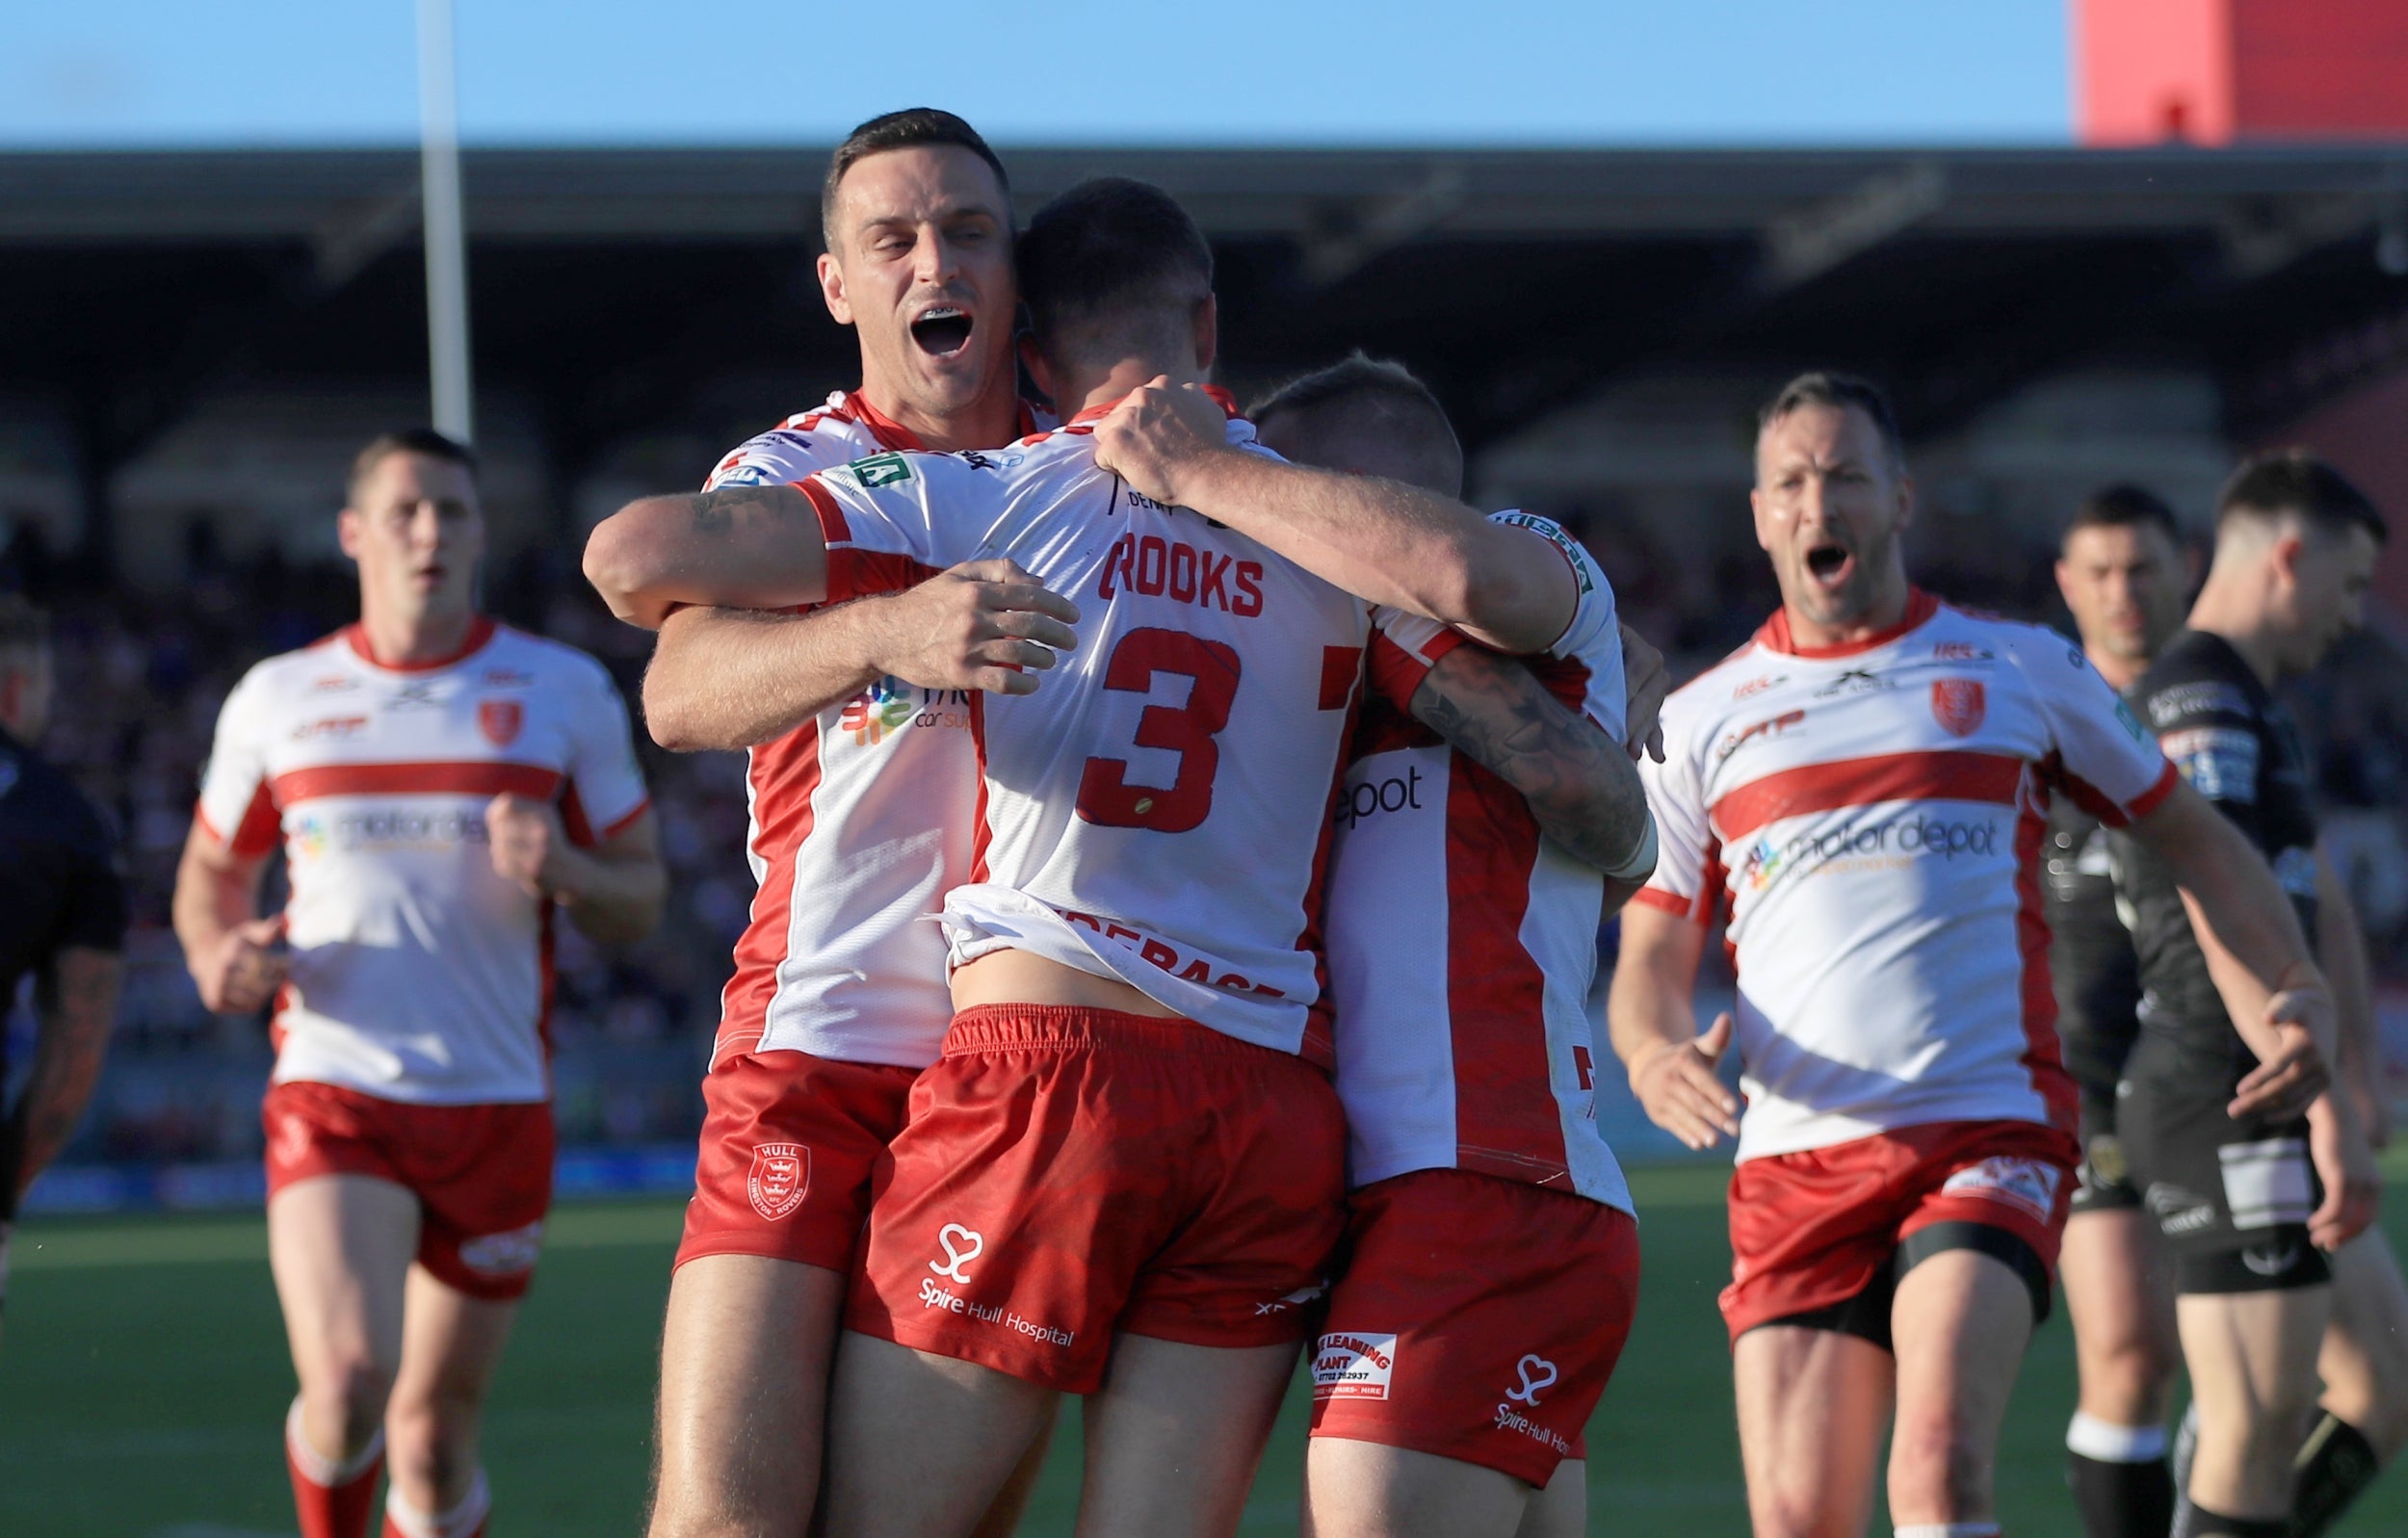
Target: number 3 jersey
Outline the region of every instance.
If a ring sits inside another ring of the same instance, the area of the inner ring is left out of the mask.
[[[1426,621],[1400,616],[1372,640],[1372,672],[1384,685],[1367,705],[1338,804],[1327,923],[1337,1055],[1335,1082],[1348,1117],[1350,1185],[1357,1187],[1419,1169],[1461,1168],[1571,1192],[1632,1212],[1627,1183],[1594,1121],[1595,1031],[1589,1009],[1604,906],[1604,876],[1543,836],[1524,796],[1390,700],[1412,697],[1436,662],[1464,639]],[[1548,655],[1526,661],[1559,701],[1593,723],[1620,750],[1626,703],[1621,639],[1610,588],[1582,549],[1550,521],[1513,512],[1497,516],[1545,533],[1571,559],[1582,597],[1572,624]]]
[[[1860,643],[1828,649],[1796,646],[1779,613],[1747,645],[1671,696],[1663,715],[1667,761],[1640,764],[1662,838],[1658,870],[1637,899],[1710,925],[1726,899],[1740,990],[1736,1017],[1748,1107],[1739,1143],[1741,1160],[1822,1147],[1910,1125],[1964,1120],[2021,1120],[2074,1128],[2075,1089],[2058,1057],[2040,872],[2050,795],[2066,793],[2105,823],[2120,827],[2157,806],[2177,783],[2173,768],[2076,646],[2039,627],[1971,615],[1917,591],[1900,625]]]
[[[902,587],[964,560],[1011,558],[1079,607],[1078,641],[1026,696],[973,695],[969,716],[982,769],[968,881],[946,898],[944,919],[955,966],[999,949],[1018,949],[1134,985],[1166,1006],[1231,1036],[1328,1061],[1318,928],[1330,810],[1356,705],[1371,621],[1369,606],[1228,528],[1138,495],[1094,463],[1091,431],[1102,407],[1008,451],[949,456],[880,455],[803,482],[826,535],[830,600]],[[1252,427],[1232,417],[1228,441],[1252,448]]]
[[[622,701],[599,663],[566,646],[480,619],[460,655],[427,665],[379,665],[357,626],[251,667],[222,706],[196,816],[203,827],[241,855],[263,856],[281,843],[287,860],[290,980],[275,1004],[275,1081],[336,1083],[382,1099],[432,1105],[540,1101],[548,1097],[547,1042],[555,908],[494,871],[485,811],[500,793],[556,804],[570,840],[589,846],[628,826],[648,804]]]

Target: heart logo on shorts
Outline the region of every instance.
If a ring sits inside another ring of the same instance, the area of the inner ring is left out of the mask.
[[[1519,1388],[1506,1391],[1506,1398],[1535,1407],[1539,1392],[1557,1382],[1558,1370],[1555,1364],[1534,1354],[1524,1354],[1517,1363]]]
[[[930,1270],[956,1283],[965,1283],[970,1279],[961,1266],[982,1254],[983,1238],[977,1232],[957,1223],[947,1223],[939,1232],[938,1242],[945,1255],[945,1262],[930,1261]],[[956,1248],[956,1239],[965,1240],[968,1246],[965,1250]]]

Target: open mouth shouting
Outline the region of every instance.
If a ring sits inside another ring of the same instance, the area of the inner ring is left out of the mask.
[[[1817,587],[1827,592],[1836,591],[1844,587],[1856,570],[1854,555],[1843,545],[1826,537],[1818,540],[1807,548],[1804,563],[1807,575]]]
[[[973,316],[957,305],[939,303],[921,311],[909,324],[909,331],[916,345],[929,356],[949,360],[961,356],[969,345],[975,326]]]

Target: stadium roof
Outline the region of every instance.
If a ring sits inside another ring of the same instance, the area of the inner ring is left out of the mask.
[[[1269,378],[1359,346],[1404,358],[1432,378],[1475,446],[1564,401],[1650,366],[1826,363],[1872,372],[1894,385],[1912,433],[1951,426],[2039,374],[2094,359],[2164,361],[2212,371],[2238,433],[2284,419],[2408,356],[2408,146],[2133,151],[1006,150],[1024,210],[1081,177],[1106,170],[1148,177],[1179,195],[1217,243],[1227,358],[1243,378]],[[210,388],[258,381],[424,377],[414,152],[361,150],[0,154],[0,386],[67,399],[103,456],[131,454]],[[475,150],[465,160],[479,376],[540,401],[568,463],[621,435],[690,416],[708,378],[770,370],[823,388],[851,373],[851,345],[823,313],[809,274],[824,149]]]

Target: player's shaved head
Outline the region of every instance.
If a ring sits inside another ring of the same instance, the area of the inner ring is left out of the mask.
[[[1017,245],[1021,297],[1028,303],[1038,348],[1058,364],[1109,356],[1174,354],[1212,295],[1214,267],[1210,246],[1184,207],[1160,188],[1130,178],[1101,177],[1078,184],[1039,209]]]
[[[1003,163],[983,139],[964,118],[940,109],[916,107],[881,115],[857,125],[832,154],[823,187],[821,212],[823,244],[831,253],[838,250],[837,231],[841,188],[848,173],[862,160],[880,153],[914,147],[953,146],[972,152],[991,169],[1008,206],[1009,183]]]
[[[346,484],[347,501],[356,507],[362,488],[385,459],[396,454],[414,454],[462,468],[474,482],[479,468],[476,454],[469,447],[431,428],[418,427],[384,432],[370,441],[354,457]]]
[[[1299,462],[1400,481],[1453,498],[1461,495],[1465,464],[1460,444],[1441,403],[1426,384],[1402,365],[1357,352],[1342,361],[1288,381],[1258,402],[1248,412],[1266,445]]]
[[[2326,460],[2307,449],[2294,448],[2258,456],[2244,461],[2228,480],[2217,500],[2218,545],[2235,536],[2264,542],[2286,519],[2296,519],[2302,529],[2329,541],[2345,536],[2352,529],[2363,530],[2378,547],[2387,541],[2389,528],[2382,512],[2365,493]]]

